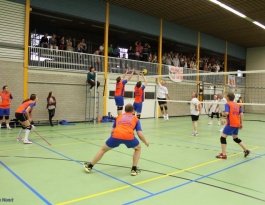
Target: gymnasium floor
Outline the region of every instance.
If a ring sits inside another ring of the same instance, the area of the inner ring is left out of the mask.
[[[35,130],[53,146],[50,146],[35,133],[31,131],[30,138],[34,143],[30,145],[25,145],[21,142],[17,142],[16,138],[19,128],[8,131],[4,127],[0,131],[0,204],[15,204],[28,205],[51,204],[75,204],[104,205],[135,204],[150,205],[173,204],[190,205],[194,204],[217,205],[232,205],[236,204],[245,205],[256,205],[265,204],[265,123],[260,121],[245,121],[243,129],[240,133],[240,137],[252,153],[245,159],[241,149],[231,138],[227,138],[228,146],[228,160],[221,160],[214,157],[220,153],[220,135],[216,119],[214,119],[214,125],[208,126],[208,116],[201,116],[199,123],[199,136],[195,137],[191,136],[192,127],[190,117],[175,117],[166,122],[162,119],[141,119],[143,131],[150,144],[148,148],[142,143],[142,153],[139,166],[143,173],[134,177],[130,175],[133,150],[129,150],[123,145],[107,153],[89,174],[84,171],[82,163],[91,160],[110,134],[112,123],[100,123],[95,125],[91,124],[77,123],[72,126],[61,125],[52,127],[48,126],[40,126]]]

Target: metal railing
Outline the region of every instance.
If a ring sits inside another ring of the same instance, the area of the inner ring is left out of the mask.
[[[29,66],[34,67],[51,68],[55,68],[71,70],[80,70],[89,71],[90,66],[94,66],[96,71],[100,72],[104,72],[104,56],[77,52],[68,51],[52,49],[36,47],[29,46]],[[158,63],[153,63],[120,58],[108,57],[108,72],[113,73],[124,73],[127,68],[130,69],[134,68],[138,71],[141,71],[146,68],[148,72],[147,75],[158,75]],[[220,73],[220,75],[200,75],[199,78],[200,81],[214,84],[218,84],[223,85],[225,76]],[[183,76],[183,81],[196,81],[196,70],[188,68],[183,68],[183,74],[191,74],[191,76]],[[236,82],[238,86],[245,86],[245,77],[236,77]],[[162,75],[168,75],[169,71],[168,66],[163,64],[162,67]],[[198,71],[201,73],[210,73],[203,71]]]

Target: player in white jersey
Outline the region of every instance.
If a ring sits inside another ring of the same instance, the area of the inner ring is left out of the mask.
[[[166,102],[167,98],[169,101],[170,99],[167,87],[165,87],[166,83],[165,79],[164,81],[163,79],[160,83],[158,79],[156,79],[157,84],[158,86],[157,95],[158,103],[160,107],[164,120],[169,120],[168,109],[167,104],[167,100]]]
[[[190,102],[190,109],[191,117],[193,125],[193,132],[191,134],[192,136],[196,136],[198,135],[197,128],[197,121],[199,120],[199,116],[201,113],[201,104],[197,97],[197,93],[192,93],[192,98]]]
[[[217,94],[217,95],[219,106],[220,119],[222,127],[221,128],[219,131],[222,132],[225,126],[226,122],[226,116],[225,118],[223,113],[224,111],[225,105],[227,101],[222,95],[223,94]]]
[[[219,125],[220,125],[219,114],[219,106],[217,98],[217,95],[214,95],[214,99],[212,104],[210,105],[209,110],[211,114],[211,118],[209,123],[208,124],[208,125],[212,125],[213,123],[213,116],[215,115],[217,116],[218,124]]]

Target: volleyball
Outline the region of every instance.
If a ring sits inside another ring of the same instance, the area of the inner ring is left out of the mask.
[[[144,75],[147,74],[147,69],[143,69],[142,72]]]

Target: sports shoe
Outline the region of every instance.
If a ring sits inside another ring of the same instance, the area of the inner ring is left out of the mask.
[[[22,141],[22,139],[23,138],[19,137],[15,140],[18,141]]]
[[[214,123],[210,122],[209,121],[208,125],[212,125]]]
[[[194,132],[194,130],[191,134],[191,136],[198,136],[198,132]]]
[[[218,120],[218,126],[220,126],[220,122]]]
[[[88,166],[91,164],[87,162],[84,162],[83,165],[85,169],[85,171],[89,173],[90,171],[91,173],[92,168]]]
[[[216,158],[223,159],[227,159],[227,155],[223,155],[222,153],[217,156],[216,157]]]
[[[36,129],[36,126],[35,125],[31,125],[31,129],[34,130]]]
[[[7,127],[7,130],[12,130],[12,128],[11,127]]]
[[[32,144],[32,142],[28,140],[23,140],[24,144]]]
[[[131,176],[135,176],[141,173],[141,172],[137,167],[136,170],[131,170]]]
[[[244,157],[246,157],[251,153],[249,152],[251,151],[247,150],[245,151],[244,152]]]
[[[222,133],[223,132],[223,128],[222,128],[218,131]]]

